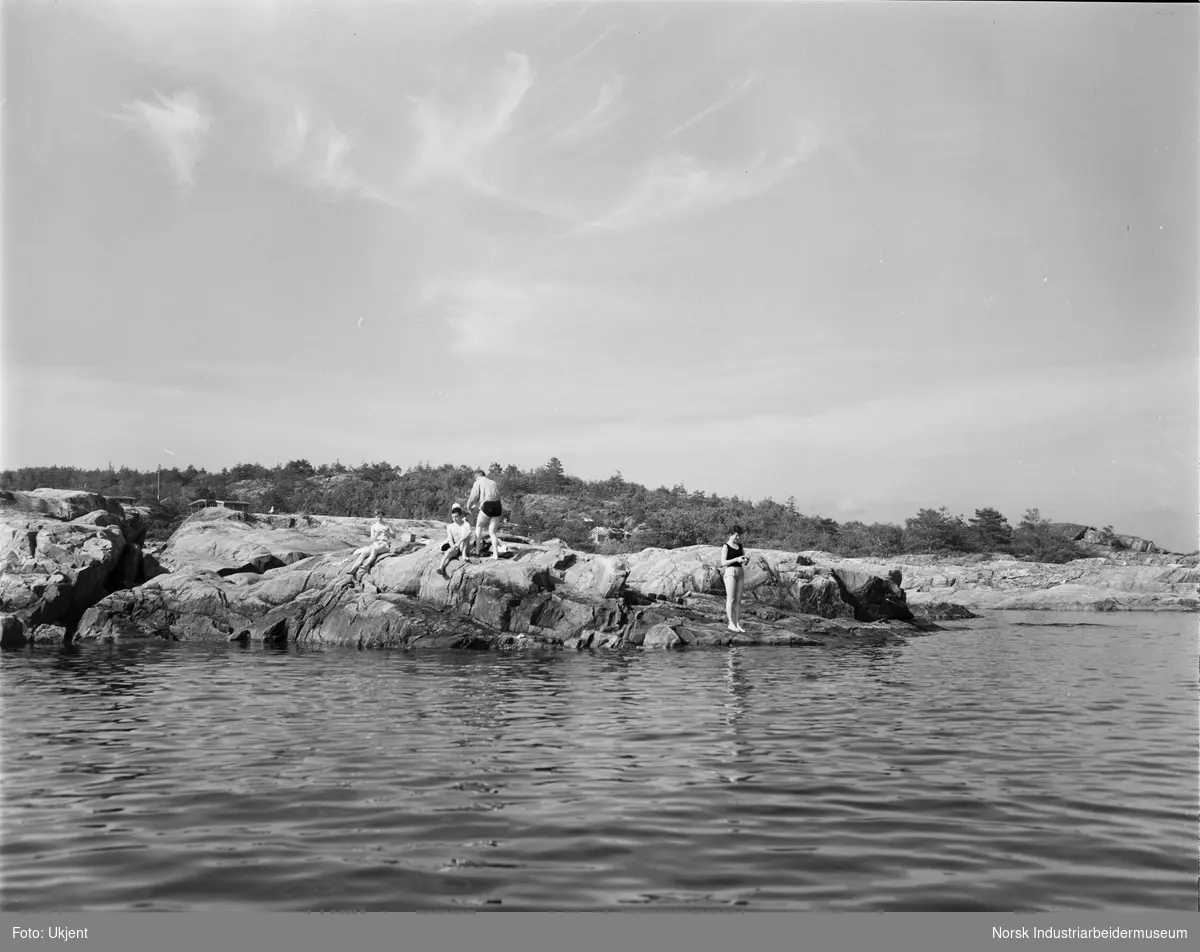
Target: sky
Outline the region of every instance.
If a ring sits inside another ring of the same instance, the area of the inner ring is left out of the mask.
[[[573,3],[43,2],[16,0],[3,5],[3,403],[0,468],[46,465],[220,468],[243,462],[541,465],[556,456],[571,475],[782,501],[834,519],[901,522],[921,508],[998,509],[1015,524],[1030,506],[1053,520],[1112,527],[1181,552],[1198,548],[1197,9],[1183,4]]]

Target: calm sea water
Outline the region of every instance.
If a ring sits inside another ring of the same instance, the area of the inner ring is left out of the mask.
[[[884,649],[739,648],[666,653],[415,653],[160,644],[23,650],[0,657],[2,696],[2,910],[184,910],[718,908],[817,910],[1195,909],[1197,881],[1197,618],[1178,614],[1004,613]]]

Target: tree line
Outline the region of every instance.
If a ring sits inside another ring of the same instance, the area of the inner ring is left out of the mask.
[[[750,546],[795,551],[818,549],[849,557],[884,557],[905,554],[999,553],[1044,562],[1061,562],[1093,554],[1085,545],[1068,541],[1037,509],[1028,509],[1014,527],[995,507],[980,508],[969,518],[941,509],[923,508],[902,524],[837,520],[798,512],[794,497],[781,503],[768,498],[755,501],[688,490],[681,484],[653,489],[625,480],[619,472],[605,480],[586,480],[567,474],[557,457],[529,470],[492,463],[487,473],[500,484],[508,520],[537,541],[557,537],[576,548],[609,553],[722,542],[732,524],[741,525]],[[338,462],[316,466],[301,458],[271,467],[245,462],[213,473],[191,465],[142,471],[129,468],[32,467],[0,472],[1,489],[70,488],[132,499],[151,508],[151,538],[166,538],[184,520],[194,500],[247,499],[257,510],[365,517],[380,509],[390,518],[445,519],[453,502],[465,502],[475,471],[466,465],[420,463],[405,470],[382,461],[351,468]],[[625,531],[625,538],[593,543],[588,534],[599,524]]]

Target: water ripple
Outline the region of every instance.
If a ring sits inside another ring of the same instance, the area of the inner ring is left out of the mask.
[[[1194,901],[1197,671],[1195,618],[1176,615],[1072,616],[1017,613],[979,619],[903,646],[814,652],[769,648],[612,655],[541,652],[514,654],[359,652],[162,644],[26,650],[1,655],[3,781],[0,852],[6,871],[0,903],[6,910],[233,909],[620,909],[1047,910],[1187,908]]]

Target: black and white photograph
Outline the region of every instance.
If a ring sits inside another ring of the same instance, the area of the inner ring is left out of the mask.
[[[19,949],[77,936],[33,934],[103,913],[260,913],[539,912],[710,914],[991,913],[1064,916],[1073,929],[1156,921],[1166,948],[1188,944],[1169,915],[1197,912],[1200,709],[1200,290],[1197,6],[1181,4],[415,0],[3,0],[1,345],[0,349],[0,909]]]

